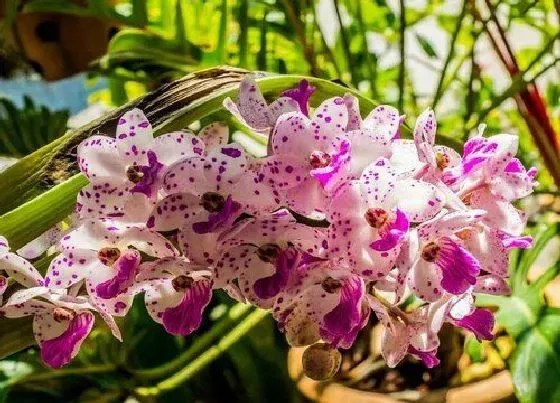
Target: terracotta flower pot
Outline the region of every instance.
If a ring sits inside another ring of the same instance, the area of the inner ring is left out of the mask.
[[[288,369],[290,377],[295,381],[298,388],[304,396],[313,401],[319,403],[392,403],[406,401],[424,402],[480,403],[501,402],[516,402],[513,390],[513,385],[509,371],[502,371],[484,380],[458,387],[434,390],[420,396],[411,396],[404,401],[402,394],[386,394],[364,391],[351,388],[339,383],[330,381],[319,382],[306,377],[303,372],[302,359],[304,348],[291,348],[288,357]]]

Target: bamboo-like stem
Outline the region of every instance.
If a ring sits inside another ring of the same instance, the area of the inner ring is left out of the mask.
[[[457,18],[458,21],[452,34],[451,38],[449,51],[444,62],[444,64],[440,74],[440,77],[437,85],[432,104],[432,108],[434,111],[443,93],[443,85],[447,71],[451,62],[455,55],[455,46],[457,39],[462,27],[467,8],[467,0],[463,0],[461,10]]]
[[[560,188],[560,140],[555,132],[548,115],[545,104],[533,79],[526,84],[521,90],[513,95],[521,114],[524,118],[542,158],[556,185]],[[490,17],[494,30],[485,27],[492,46],[514,81],[520,73],[519,66],[503,29],[495,13],[495,8],[490,0],[484,0],[490,12]],[[475,3],[471,0],[473,14],[477,19],[482,20]],[[559,33],[552,40],[558,39]]]
[[[210,330],[195,339],[191,347],[172,360],[156,368],[136,370],[131,371],[135,378],[143,380],[165,377],[171,373],[178,370],[183,367],[197,356],[207,349],[218,339],[224,334],[235,324],[241,321],[251,309],[250,305],[241,304],[237,304],[230,309],[226,317],[214,324]]]
[[[365,55],[366,61],[366,66],[368,73],[369,77],[368,77],[370,85],[370,92],[373,98],[377,98],[378,94],[376,82],[377,74],[377,62],[373,60],[372,56],[369,50],[367,39],[367,34],[366,29],[363,18],[362,11],[361,0],[357,1],[357,11],[356,15],[358,23],[362,37],[362,51]]]
[[[64,368],[30,375],[20,378],[13,378],[8,381],[8,386],[15,386],[27,383],[44,381],[71,376],[83,376],[104,373],[108,373],[116,371],[118,369],[116,365],[112,364],[107,364],[105,365],[99,365],[87,367],[71,368]]]
[[[258,324],[268,315],[267,311],[259,309],[250,314],[247,318],[228,333],[216,344],[211,347],[181,370],[170,377],[162,381],[151,387],[139,387],[135,389],[135,393],[140,397],[155,396],[167,391],[173,390],[192,378],[196,374],[222,355],[226,351],[243,337]]]
[[[319,75],[318,74],[318,69],[316,63],[315,56],[312,47],[309,46],[305,32],[305,28],[304,24],[301,19],[297,16],[291,0],[280,0],[284,8],[287,19],[293,27],[297,37],[303,47],[304,55],[310,67],[310,73],[315,76]]]
[[[334,7],[337,20],[339,27],[340,37],[342,41],[343,49],[344,54],[346,59],[346,65],[350,73],[352,85],[357,88],[358,84],[357,79],[357,75],[355,70],[355,66],[352,60],[352,55],[350,49],[350,40],[348,34],[344,25],[343,24],[342,16],[339,7],[338,0],[333,0]]]
[[[406,63],[406,57],[405,53],[406,47],[405,39],[406,31],[406,9],[404,0],[399,0],[400,7],[399,22],[399,47],[400,61],[398,75],[398,91],[399,89],[398,102],[397,107],[401,114],[404,110],[404,95],[405,85]]]

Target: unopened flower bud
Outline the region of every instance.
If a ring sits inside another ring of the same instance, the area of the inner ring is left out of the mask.
[[[342,358],[340,352],[325,343],[317,343],[307,348],[304,353],[302,358],[302,362],[305,375],[311,379],[319,381],[326,380],[333,377],[336,374],[340,367]]]

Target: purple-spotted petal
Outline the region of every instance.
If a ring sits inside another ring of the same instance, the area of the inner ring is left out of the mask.
[[[420,258],[416,262],[412,267],[407,276],[407,283],[413,294],[427,302],[434,302],[441,298],[444,292],[441,284],[442,274],[435,264],[428,262]]]
[[[363,282],[358,276],[352,276],[342,281],[342,286],[340,290],[340,297],[338,305],[335,308],[325,315],[321,327],[321,335],[324,340],[336,347],[343,348],[350,348],[354,341],[358,333],[365,324],[369,315],[369,309],[364,309],[363,299],[365,292],[365,287]]]
[[[155,138],[153,143],[152,150],[157,156],[157,160],[166,166],[169,166],[174,163],[185,158],[203,155],[205,148],[205,144],[202,139],[199,138],[192,133],[184,131],[179,131],[177,132],[167,133]]]
[[[479,293],[498,295],[508,295],[512,292],[506,280],[502,277],[491,274],[479,276],[476,281],[474,292]]]
[[[412,346],[408,346],[408,353],[416,357],[422,361],[427,368],[432,368],[439,365],[440,361],[436,355],[437,350],[429,351],[422,351],[418,350]]]
[[[140,255],[136,250],[129,250],[118,258],[114,265],[115,274],[112,278],[108,279],[97,285],[95,292],[98,297],[105,299],[111,299],[122,293],[127,291],[134,281],[135,276],[138,272],[138,268],[141,260]]]
[[[153,134],[151,125],[142,111],[136,108],[127,112],[119,119],[116,134],[116,139],[117,147],[121,160],[130,163],[135,162],[141,165],[145,162],[147,152],[151,149],[153,142]]]
[[[392,197],[396,206],[404,211],[411,222],[421,222],[434,218],[441,210],[445,201],[445,197],[442,192],[438,190],[435,186],[429,183],[408,179],[395,181],[395,188]]]
[[[229,139],[229,127],[225,123],[219,122],[214,122],[202,128],[199,134],[200,139],[202,140],[207,150],[210,150],[226,144],[228,143]]]
[[[208,215],[207,221],[201,221],[193,223],[192,226],[193,231],[198,234],[206,234],[211,232],[215,232],[232,224],[241,212],[241,205],[232,199],[231,195],[229,195],[226,200],[222,209],[218,212],[212,213]]]
[[[362,120],[359,107],[359,101],[356,97],[349,93],[346,93],[343,98],[348,112],[348,122],[346,130],[348,132],[358,130],[362,128]]]
[[[386,105],[380,105],[373,110],[364,120],[363,125],[364,127],[373,131],[377,135],[388,141],[392,140],[397,135],[400,124],[400,118],[398,110],[396,108]]]
[[[211,289],[212,285],[209,280],[200,280],[193,283],[190,287],[186,289],[180,303],[176,307],[167,308],[163,313],[162,320],[165,330],[170,334],[182,336],[187,336],[197,329],[201,325],[203,311],[210,301],[212,294]]]
[[[381,238],[369,244],[371,248],[377,251],[387,251],[398,246],[405,237],[409,229],[409,220],[402,210],[398,209],[396,211],[396,216],[394,221],[386,224],[381,228],[378,233]]]
[[[451,320],[455,325],[466,329],[472,332],[479,341],[484,340],[493,340],[494,336],[492,332],[495,320],[493,314],[490,310],[482,308],[476,308],[471,314],[460,319]]]
[[[477,259],[473,255],[450,238],[445,237],[438,242],[439,250],[437,257],[434,263],[439,267],[442,273],[442,277],[441,284],[444,289],[449,292],[456,295],[464,293],[470,287],[476,283],[476,278],[480,272],[480,265]]]
[[[41,351],[41,359],[49,366],[56,369],[68,364],[77,354],[82,343],[89,334],[95,321],[94,315],[89,312],[83,312],[78,314],[69,322],[68,326],[64,332],[55,338],[46,340],[40,343]]]
[[[86,139],[79,145],[77,150],[78,164],[81,172],[89,179],[96,182],[107,178],[124,177],[126,172],[126,163],[119,158],[115,139],[107,136],[94,135]]]
[[[205,213],[200,204],[200,197],[185,193],[176,193],[168,196],[163,199],[156,204],[146,224],[147,228],[159,231],[169,231],[182,227],[183,223]]]
[[[413,135],[414,135],[414,139],[417,149],[419,160],[432,166],[435,165],[435,154],[433,148],[435,142],[435,138],[437,125],[434,111],[430,109],[426,109],[417,119]]]
[[[311,170],[311,176],[318,180],[321,185],[326,192],[331,192],[339,184],[348,177],[349,173],[350,152],[351,148],[349,141],[345,140],[340,145],[339,150],[331,155],[332,159],[331,163],[325,167],[317,168]]]
[[[316,150],[326,151],[337,136],[343,136],[347,127],[348,119],[348,112],[344,100],[338,96],[324,101],[315,111],[311,121],[311,132],[308,141],[313,142]]]
[[[285,155],[289,155],[295,158],[298,158],[301,164],[305,163],[310,155],[316,149],[314,139],[309,136],[310,126],[310,120],[304,115],[297,112],[292,112],[280,116],[277,121],[271,138],[272,150],[274,154]]]
[[[282,93],[283,96],[288,97],[296,101],[299,106],[300,111],[305,115],[309,117],[308,105],[309,99],[314,92],[315,91],[315,87],[310,86],[308,80],[302,79],[297,88],[287,90]]]
[[[396,174],[390,165],[389,161],[384,158],[380,158],[366,167],[363,172],[360,179],[360,183],[362,190],[363,199],[369,207],[378,206],[382,204],[388,198],[395,187],[396,179]]]

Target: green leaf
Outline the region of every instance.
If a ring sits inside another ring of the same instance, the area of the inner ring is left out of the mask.
[[[16,157],[21,157],[29,154],[46,145],[66,132],[66,126],[69,115],[68,111],[50,111],[44,107],[37,107],[27,95],[24,99],[24,108],[17,108],[13,102],[7,99],[0,99],[0,155]]]
[[[517,396],[521,402],[554,402],[560,400],[560,362],[560,310],[555,308],[547,308],[539,319],[537,324],[516,338],[517,347],[510,361],[511,371]]]
[[[111,73],[120,68],[135,72],[145,72],[147,76],[156,81],[174,74],[192,72],[202,59],[202,52],[200,48],[185,39],[179,41],[166,39],[158,35],[137,29],[125,29],[116,34],[111,41],[106,55],[95,62],[92,66],[105,72]]]
[[[8,356],[35,344],[32,327],[32,317],[24,317],[22,318],[0,318],[0,329],[2,329],[0,333],[0,359],[3,359]]]
[[[556,264],[549,268],[542,274],[532,283],[529,286],[530,292],[541,293],[543,292],[545,287],[554,279],[560,274],[560,260]]]
[[[36,238],[69,215],[73,211],[76,201],[76,197],[80,189],[87,184],[87,179],[81,175],[77,175],[67,181],[54,187],[48,191],[33,199],[10,212],[0,216],[0,233],[7,238],[12,249],[16,250],[20,248],[30,241]]]
[[[556,223],[540,229],[538,233],[534,237],[534,241],[533,245],[530,249],[519,252],[520,254],[518,266],[511,271],[511,286],[514,292],[520,290],[526,286],[526,279],[530,268],[549,241],[560,233],[560,223]]]
[[[231,70],[226,76],[229,80],[220,85],[215,72],[220,69],[211,69],[194,75],[177,82],[175,87],[169,85],[160,93],[150,94],[108,114],[105,120],[96,121],[85,127],[69,133],[51,144],[21,160],[0,175],[0,209],[12,208],[31,198],[28,202],[0,217],[0,233],[7,237],[12,247],[19,248],[44,232],[71,212],[76,200],[77,193],[87,182],[83,176],[72,176],[64,182],[63,179],[76,171],[75,160],[72,154],[80,138],[85,138],[96,130],[110,134],[103,126],[115,123],[122,111],[131,107],[146,105],[145,112],[154,125],[157,134],[183,129],[192,123],[222,109],[222,102],[227,97],[236,97],[237,89]],[[347,92],[351,92],[359,98],[361,111],[364,116],[375,107],[376,103],[360,95],[355,91],[325,80],[307,77],[311,85],[317,88],[311,100],[313,105],[317,105],[327,97],[340,96]],[[276,96],[285,89],[294,87],[305,77],[290,75],[272,75],[258,80],[263,94],[268,97]],[[59,185],[51,188],[45,185],[46,179],[62,181]],[[180,84],[198,82],[199,84],[191,90],[191,85],[184,89]],[[174,101],[169,107],[159,108],[163,104],[167,105],[170,100]],[[182,96],[187,97],[187,101],[180,102]],[[405,127],[402,134],[408,134]],[[55,172],[50,172],[54,168],[59,169]],[[203,81],[208,88],[199,83]],[[235,71],[238,78],[240,71]],[[196,96],[188,90],[195,91]],[[178,88],[182,89],[178,95]]]
[[[431,43],[427,38],[417,33],[415,35],[417,41],[423,50],[429,58],[434,59],[438,58],[438,55],[434,49],[433,45]]]

